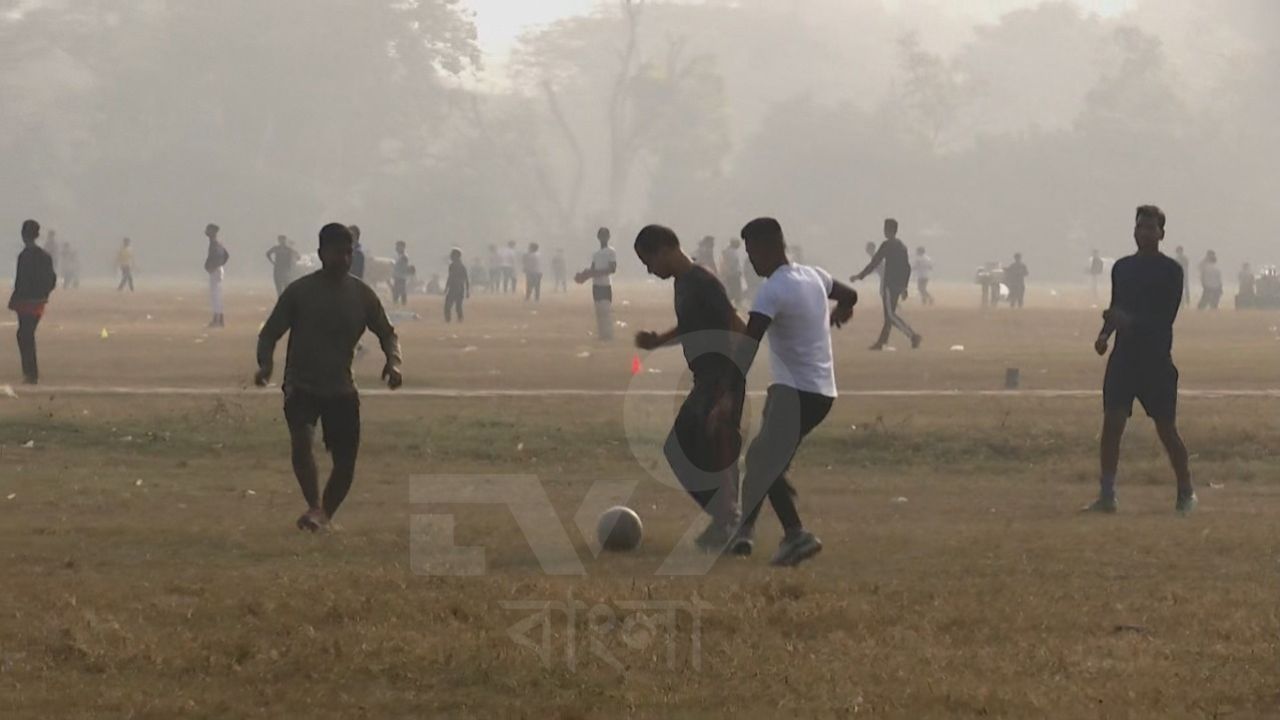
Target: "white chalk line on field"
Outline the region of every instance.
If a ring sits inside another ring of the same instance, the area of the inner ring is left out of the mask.
[[[685,391],[664,390],[518,389],[489,388],[485,389],[404,388],[393,391],[383,388],[361,390],[361,396],[381,397],[464,399],[509,398],[545,398],[684,397]],[[35,388],[13,388],[16,395],[130,396],[153,397],[253,396],[273,397],[279,393],[279,387],[261,388],[85,386],[42,386]],[[1027,398],[1031,399],[1098,398],[1102,392],[1098,390],[1060,389],[1016,390],[841,390],[840,397],[861,398]],[[1181,398],[1280,398],[1280,389],[1185,389],[1178,392]],[[763,391],[754,391],[751,396],[764,396]]]

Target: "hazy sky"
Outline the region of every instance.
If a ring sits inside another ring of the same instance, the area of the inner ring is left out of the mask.
[[[513,39],[529,26],[550,22],[559,17],[583,12],[607,0],[463,0],[475,11],[480,40],[486,53],[503,54]],[[989,19],[1009,10],[1038,4],[1044,0],[947,0],[937,4],[951,11],[971,15],[979,19]],[[1121,13],[1132,4],[1133,0],[1071,0],[1086,10],[1106,14]],[[920,0],[881,0],[889,7],[918,4]]]

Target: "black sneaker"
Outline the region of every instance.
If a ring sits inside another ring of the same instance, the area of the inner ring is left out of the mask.
[[[1101,495],[1093,503],[1081,508],[1081,513],[1100,514],[1115,514],[1118,510],[1118,501],[1114,495],[1109,496]]]
[[[823,547],[821,542],[812,532],[801,530],[783,540],[772,559],[770,564],[777,567],[794,567],[820,553]]]
[[[748,557],[752,555],[754,547],[754,529],[752,526],[744,525],[739,527],[730,541],[727,550],[729,554],[740,557]]]
[[[1177,499],[1175,507],[1175,512],[1182,517],[1186,517],[1192,514],[1198,506],[1198,496],[1193,492],[1188,495],[1180,495]]]

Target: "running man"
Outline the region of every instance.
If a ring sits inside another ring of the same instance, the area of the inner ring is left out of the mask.
[[[1004,281],[1009,289],[1009,302],[1011,308],[1022,309],[1025,303],[1026,279],[1029,275],[1029,270],[1023,262],[1021,253],[1015,253],[1013,263],[1005,268],[1003,274]]]
[[[869,348],[874,351],[882,351],[888,342],[892,328],[897,328],[909,338],[913,349],[919,348],[923,338],[917,333],[898,315],[897,308],[899,301],[906,297],[911,274],[910,258],[906,245],[897,237],[898,222],[891,218],[884,221],[885,240],[874,253],[869,264],[850,280],[857,282],[883,267],[881,279],[881,298],[883,307],[884,323],[878,340]]]
[[[117,254],[116,259],[121,278],[117,288],[118,293],[122,291],[127,287],[131,293],[135,291],[133,274],[134,252],[131,246],[131,238],[125,237],[122,241],[122,245]]]
[[[284,290],[292,281],[297,263],[300,258],[297,252],[290,246],[287,236],[279,235],[277,239],[277,245],[269,248],[266,254],[266,259],[273,265],[273,280],[278,296],[282,294]]]
[[[926,252],[925,247],[921,246],[916,249],[916,255],[912,265],[912,270],[917,282],[917,288],[922,306],[929,306],[937,304],[934,298],[929,292],[928,287],[933,269],[933,262]]]
[[[789,263],[781,225],[773,218],[761,218],[746,224],[741,233],[751,265],[765,281],[760,286],[749,317],[745,336],[735,350],[735,365],[745,375],[749,372],[760,343],[768,332],[773,381],[768,389],[760,431],[747,450],[742,506],[747,514],[729,548],[736,555],[750,555],[754,545],[754,529],[764,498],[768,498],[783,527],[784,537],[771,563],[776,566],[795,566],[822,550],[821,540],[804,528],[795,505],[796,492],[785,475],[803,439],[827,417],[837,396],[830,326],[841,327],[851,319],[858,295],[853,289],[838,282],[822,269]],[[829,310],[829,299],[838,304]]]
[[[1166,215],[1156,206],[1138,207],[1134,235],[1138,250],[1135,254],[1117,261],[1112,268],[1112,297],[1110,308],[1103,314],[1104,325],[1094,345],[1098,355],[1106,355],[1111,334],[1116,334],[1115,348],[1108,361],[1103,389],[1104,415],[1100,454],[1101,458],[1100,496],[1084,510],[1090,512],[1113,513],[1117,511],[1116,481],[1122,438],[1136,398],[1151,417],[1171,462],[1177,479],[1176,513],[1187,515],[1198,505],[1190,473],[1188,452],[1176,425],[1179,373],[1172,360],[1173,328],[1182,300],[1183,274],[1179,263],[1158,251],[1165,234]]]
[[[614,336],[612,309],[613,296],[611,278],[617,271],[617,259],[615,250],[610,245],[611,234],[609,228],[601,227],[596,234],[600,247],[592,256],[590,267],[575,275],[575,282],[581,284],[590,280],[592,284],[593,300],[597,323],[597,339],[601,341],[611,341]]]
[[[381,376],[393,391],[402,385],[400,345],[376,292],[350,274],[355,242],[349,229],[336,223],[324,226],[319,235],[319,255],[323,268],[288,285],[262,329],[258,340],[256,384],[264,387],[272,376],[275,345],[286,332],[290,333],[283,384],[284,413],[290,431],[293,468],[309,510],[298,519],[297,528],[314,532],[327,528],[352,486],[360,440],[360,401],[351,368],[356,343],[367,328],[378,337],[387,360]],[[313,445],[316,423],[322,424],[324,444],[333,457],[333,469],[321,496]]]
[[[680,410],[664,445],[664,453],[677,479],[711,520],[695,542],[698,547],[708,552],[720,552],[727,546],[737,526],[738,458],[741,448],[740,420],[746,384],[732,359],[732,334],[740,334],[745,329],[720,282],[704,267],[696,263],[682,250],[676,233],[665,227],[654,225],[644,228],[635,239],[635,252],[650,274],[664,280],[673,279],[677,326],[665,332],[641,331],[634,337],[637,348],[648,351],[680,343],[694,383]]]
[[[444,290],[445,301],[444,306],[444,312],[446,323],[452,322],[452,311],[455,310],[459,324],[464,321],[463,300],[469,298],[471,292],[469,275],[462,259],[462,251],[458,248],[453,248],[450,253],[450,262]]]
[[[225,266],[229,260],[229,254],[225,247],[218,239],[220,228],[215,224],[209,223],[204,231],[208,241],[208,248],[204,268],[209,278],[209,286],[212,317],[208,327],[213,328],[225,328],[223,301],[223,285]]]
[[[21,228],[21,236],[24,248],[18,255],[15,282],[7,308],[16,313],[18,326],[16,336],[19,349],[24,384],[37,385],[39,376],[36,342],[36,329],[43,315],[51,293],[58,286],[51,256],[36,244],[40,234],[40,224],[34,220],[25,220]]]

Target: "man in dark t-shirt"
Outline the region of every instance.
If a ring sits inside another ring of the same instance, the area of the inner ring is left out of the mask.
[[[744,328],[719,280],[684,253],[673,230],[655,224],[642,229],[635,242],[635,251],[650,273],[661,279],[673,278],[677,327],[662,333],[644,331],[636,334],[636,346],[646,351],[680,342],[694,384],[679,412],[663,450],[677,478],[703,510],[711,516],[711,522],[697,540],[698,547],[710,552],[721,552],[727,545],[738,522],[738,458],[741,446],[740,422],[746,383],[731,358],[733,336]]]
[[[1164,237],[1165,215],[1158,207],[1144,206],[1137,209],[1135,237],[1139,252],[1116,262],[1112,271],[1112,302],[1104,316],[1104,326],[1095,343],[1097,354],[1105,356],[1112,333],[1116,335],[1115,347],[1108,362],[1104,384],[1104,422],[1101,445],[1101,487],[1098,499],[1084,510],[1114,514],[1118,508],[1115,487],[1122,437],[1135,400],[1139,401],[1153,421],[1175,471],[1177,482],[1176,512],[1185,516],[1193,511],[1197,503],[1189,468],[1188,452],[1177,429],[1176,418],[1179,373],[1172,360],[1173,326],[1182,302],[1184,277],[1181,264],[1159,252],[1159,243]]]
[[[288,238],[284,235],[279,235],[277,239],[277,245],[269,249],[266,253],[266,257],[273,267],[273,279],[278,296],[282,294],[285,288],[291,283],[299,257],[298,253],[289,245]]]
[[[1026,287],[1026,279],[1029,274],[1029,270],[1023,262],[1021,253],[1016,253],[1012,264],[1004,269],[1003,276],[1005,283],[1009,288],[1009,296],[1010,307],[1020,309],[1024,306]]]
[[[290,333],[283,383],[284,412],[291,436],[293,468],[309,510],[296,521],[299,529],[314,531],[325,529],[345,498],[353,481],[360,439],[360,401],[351,368],[357,342],[367,328],[378,337],[387,360],[382,375],[391,390],[401,386],[401,353],[398,338],[375,291],[350,274],[354,242],[349,228],[335,223],[322,228],[318,248],[323,268],[287,286],[258,336],[256,385],[264,387],[272,375],[274,349],[281,336]],[[321,496],[312,445],[317,422],[322,424],[324,444],[333,457],[333,470]]]
[[[885,239],[862,272],[852,277],[850,281],[857,282],[875,272],[883,264],[881,291],[884,321],[880,335],[870,350],[883,350],[888,342],[892,328],[897,328],[909,338],[913,349],[918,348],[923,338],[910,327],[897,311],[899,301],[906,297],[911,275],[911,264],[907,246],[897,237],[898,222],[891,218],[885,220],[884,229]]]

